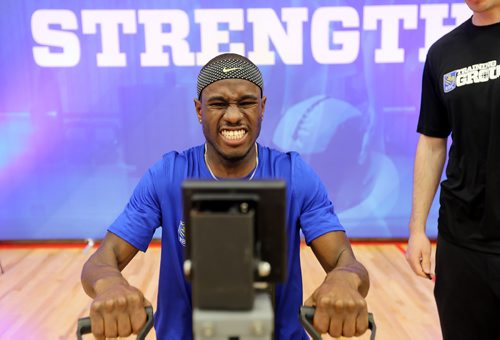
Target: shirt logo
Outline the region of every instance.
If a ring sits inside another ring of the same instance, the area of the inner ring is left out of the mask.
[[[179,223],[178,230],[178,239],[182,246],[184,247],[186,246],[185,231],[185,222],[181,220]]]
[[[224,67],[222,70],[223,73],[226,73],[238,70],[240,70],[243,68],[241,67],[236,67],[228,68]]]
[[[500,78],[500,67],[495,59],[490,61],[476,64],[458,69],[448,73],[443,76],[443,89],[445,93],[447,93],[459,87],[482,83],[488,82]]]
[[[443,82],[444,92],[447,93],[455,89],[456,87],[457,71],[453,71],[448,73],[443,76]]]

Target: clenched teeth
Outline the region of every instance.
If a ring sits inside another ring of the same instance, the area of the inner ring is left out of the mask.
[[[246,133],[246,131],[242,129],[240,130],[235,130],[237,131],[229,130],[222,130],[221,133],[225,138],[235,140],[243,138]]]

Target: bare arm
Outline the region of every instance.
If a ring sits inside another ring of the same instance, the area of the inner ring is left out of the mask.
[[[82,285],[86,293],[93,298],[99,293],[99,287],[103,281],[107,281],[127,283],[121,274],[121,272],[137,253],[139,250],[134,247],[114,234],[108,232],[105,238],[98,249],[87,261],[84,265],[81,276]]]
[[[418,142],[415,159],[414,169],[413,190],[412,209],[409,227],[410,231],[410,235],[406,257],[413,271],[418,275],[424,277],[429,277],[431,274],[431,262],[430,260],[431,248],[430,242],[425,233],[427,217],[439,184],[446,158],[447,142],[447,138],[437,138],[421,135]]]
[[[129,285],[126,279],[122,276],[121,271],[137,253],[137,249],[119,237],[108,232],[102,243],[95,253],[85,263],[82,271],[81,280],[85,292],[94,299],[91,306],[90,315],[93,335],[100,339],[104,337],[124,337],[133,333],[137,334],[144,325],[146,318],[144,307],[148,303],[141,292],[136,288]]]
[[[344,232],[330,232],[312,241],[311,245],[313,252],[327,274],[329,274],[333,271],[340,271],[351,274],[352,281],[357,289],[363,297],[366,297],[369,289],[369,278],[368,273],[364,266],[356,260],[349,242]]]
[[[329,232],[312,241],[311,246],[318,260],[323,267],[327,275],[324,281],[304,304],[309,305],[316,305],[316,311],[313,322],[316,329],[322,333],[328,332],[332,337],[347,336],[359,336],[367,330],[368,324],[368,318],[367,305],[365,299],[369,289],[369,278],[368,273],[364,266],[356,260],[349,242],[344,232]]]

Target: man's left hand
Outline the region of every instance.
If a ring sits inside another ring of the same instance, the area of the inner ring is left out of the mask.
[[[359,277],[345,268],[336,268],[329,273],[324,281],[305,302],[304,305],[316,307],[313,321],[313,325],[316,330],[321,333],[327,333],[333,337],[349,337],[362,335],[368,328],[368,317],[367,304],[364,298],[358,291],[358,286]]]

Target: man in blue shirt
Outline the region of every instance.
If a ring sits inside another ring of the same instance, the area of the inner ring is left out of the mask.
[[[263,94],[263,80],[259,69],[249,59],[236,54],[226,53],[213,58],[200,71],[197,84],[198,98],[194,101],[196,113],[206,140],[205,144],[180,152],[170,152],[150,168],[141,179],[124,211],[109,228],[106,237],[98,249],[85,264],[82,273],[82,283],[86,293],[94,299],[90,312],[93,334],[98,337],[127,336],[140,330],[146,318],[143,306],[148,303],[138,289],[129,285],[120,272],[140,250],[145,252],[157,227],[162,227],[162,246],[157,309],[155,317],[155,328],[158,339],[189,339],[193,338],[192,321],[191,288],[184,278],[182,268],[184,245],[184,227],[182,205],[181,184],[186,179],[203,179],[212,180],[235,179],[245,180],[277,178],[284,179],[287,184],[287,280],[276,287],[275,312],[275,339],[308,339],[298,319],[298,311],[302,303],[302,282],[300,266],[300,229],[327,274],[324,281],[304,304],[317,306],[313,326],[320,332],[335,336],[359,336],[368,328],[368,316],[365,298],[369,288],[368,272],[355,258],[344,230],[337,218],[324,186],[311,168],[295,152],[285,153],[268,148],[257,143],[267,98]]]

